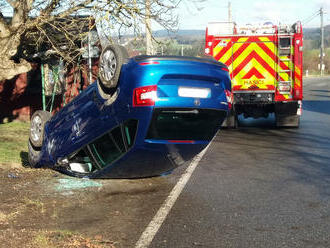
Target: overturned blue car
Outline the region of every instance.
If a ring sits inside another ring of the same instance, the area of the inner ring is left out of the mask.
[[[29,152],[29,162],[32,167],[50,167],[73,176],[95,178],[135,178],[155,176],[169,172],[192,158],[204,148],[212,139],[221,126],[230,108],[231,84],[227,67],[223,64],[210,59],[191,57],[165,56],[140,56],[129,58],[125,49],[119,46],[108,46],[101,52],[99,70],[99,79],[53,116],[49,112],[43,111],[36,111],[31,118],[31,130],[28,144]]]

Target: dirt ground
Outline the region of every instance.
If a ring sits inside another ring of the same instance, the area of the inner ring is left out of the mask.
[[[176,175],[136,180],[96,180],[72,178],[49,169],[35,169],[25,168],[17,164],[0,164],[0,247],[134,247],[135,242],[158,209],[175,183]]]

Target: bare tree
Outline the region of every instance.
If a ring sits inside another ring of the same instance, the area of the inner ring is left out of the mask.
[[[107,23],[106,28],[114,30],[122,26],[133,29],[136,32],[141,32],[146,14],[145,4],[145,0],[0,0],[0,81],[11,78],[21,73],[29,71],[32,68],[29,62],[33,60],[35,56],[42,57],[56,56],[63,58],[66,62],[75,63],[76,59],[82,53],[81,42],[86,36],[88,31],[98,22]],[[170,29],[176,27],[177,19],[173,11],[181,0],[151,0],[150,12],[147,13],[150,18],[165,28]]]

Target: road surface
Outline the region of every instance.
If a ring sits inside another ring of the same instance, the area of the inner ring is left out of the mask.
[[[273,247],[330,247],[330,77],[325,78],[309,78],[304,81],[304,91],[303,114],[301,120],[301,125],[299,129],[279,129],[275,128],[273,119],[251,120],[241,120],[239,130],[222,130],[217,136],[200,162],[189,181],[153,240],[150,247]]]

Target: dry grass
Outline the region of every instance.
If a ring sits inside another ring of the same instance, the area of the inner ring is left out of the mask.
[[[16,217],[17,213],[18,212],[15,212],[7,214],[1,211],[0,212],[0,224],[5,225],[5,224],[9,224],[12,219]]]
[[[80,248],[104,248],[106,247],[111,248],[115,248],[114,243],[109,241],[104,241],[101,236],[96,237],[92,238],[86,238],[79,234],[70,231],[62,230],[58,230],[56,231],[40,231],[35,235],[33,241],[32,239],[32,244],[34,247],[38,247],[42,248],[47,247]]]

